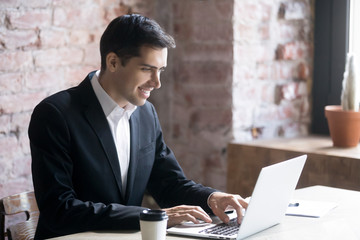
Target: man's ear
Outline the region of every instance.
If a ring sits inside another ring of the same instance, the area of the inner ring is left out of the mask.
[[[106,59],[106,64],[107,68],[110,72],[114,72],[118,68],[120,64],[120,60],[118,56],[115,53],[111,52],[107,54]]]

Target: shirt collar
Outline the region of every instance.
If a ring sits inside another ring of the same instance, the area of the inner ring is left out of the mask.
[[[118,113],[120,109],[122,113],[124,110],[127,117],[129,119],[133,112],[136,110],[137,106],[133,105],[134,104],[129,103],[124,107],[126,108],[121,108],[106,92],[102,87],[99,82],[98,78],[100,73],[99,69],[93,76],[91,80],[91,83],[95,93],[97,97],[106,116],[107,118],[115,109]]]

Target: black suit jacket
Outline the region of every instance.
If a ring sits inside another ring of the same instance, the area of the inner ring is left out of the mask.
[[[161,207],[168,207],[181,204],[198,205],[208,211],[207,198],[215,190],[195,183],[186,178],[173,153],[166,145],[163,139],[161,127],[155,110],[152,104],[148,102],[137,108],[130,118],[131,146],[130,161],[126,193],[122,194],[122,188],[119,163],[114,141],[105,115],[91,85],[92,71],[79,86],[55,94],[45,99],[34,109],[29,126],[29,134],[32,158],[32,171],[35,194],[40,212],[40,216],[35,238],[40,239],[58,236],[82,231],[106,229],[139,229],[139,214],[142,210],[141,204],[145,190],[147,189]]]

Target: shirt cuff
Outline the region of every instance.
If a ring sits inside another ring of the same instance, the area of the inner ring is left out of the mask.
[[[213,192],[208,196],[207,200],[207,204],[210,209],[211,209],[211,207],[209,203],[209,201],[211,197],[214,193],[215,193],[217,192]]]

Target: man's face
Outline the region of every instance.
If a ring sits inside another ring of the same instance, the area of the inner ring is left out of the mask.
[[[167,64],[167,56],[168,52],[167,48],[159,49],[152,48],[147,46],[140,47],[140,56],[130,58],[124,66],[118,63],[112,75],[111,84],[109,95],[118,103],[120,107],[124,107],[129,103],[138,106],[143,105],[150,96],[151,91],[161,87],[160,74],[165,68]],[[119,58],[119,63],[121,62]]]

